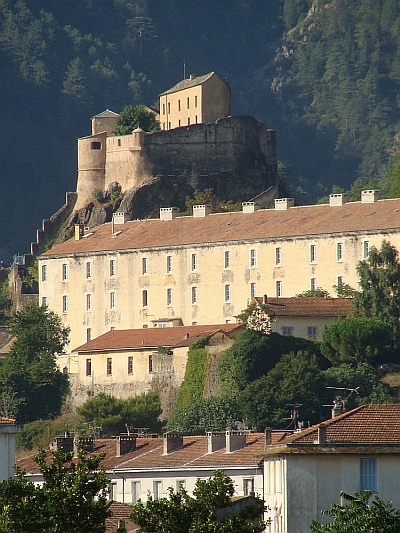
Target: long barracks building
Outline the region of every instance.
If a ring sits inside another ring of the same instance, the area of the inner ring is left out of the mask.
[[[180,217],[178,208],[161,208],[159,219],[127,221],[123,213],[115,213],[113,221],[85,232],[83,227],[77,227],[75,237],[51,249],[39,257],[40,301],[62,317],[63,322],[71,328],[69,351],[112,329],[129,329],[133,328],[232,323],[254,296],[291,297],[305,290],[320,287],[334,294],[332,286],[344,283],[356,288],[358,281],[356,269],[358,262],[367,257],[371,246],[379,247],[383,239],[400,248],[400,199],[379,200],[379,191],[363,191],[360,202],[348,202],[345,195],[331,195],[329,204],[294,207],[291,199],[275,199],[275,209],[258,209],[253,202],[244,203],[242,212],[212,214],[209,206],[194,206],[193,216]]]

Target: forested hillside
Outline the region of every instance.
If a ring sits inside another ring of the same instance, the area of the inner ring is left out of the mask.
[[[76,138],[90,134],[90,117],[106,108],[119,112],[128,104],[156,105],[158,94],[192,73],[200,75],[213,70],[229,81],[232,91],[232,114],[252,114],[278,133],[278,155],[291,174],[293,193],[299,203],[307,203],[327,194],[335,184],[347,190],[358,177],[354,194],[369,180],[383,180],[380,184],[389,195],[391,184],[389,177],[398,147],[398,100],[400,76],[400,4],[395,0],[267,0],[202,0],[69,0],[62,2],[51,0],[0,0],[0,105],[1,111],[0,220],[3,230],[0,235],[0,259],[9,259],[14,252],[26,252],[43,218],[49,216],[63,204],[65,192],[76,187]]]

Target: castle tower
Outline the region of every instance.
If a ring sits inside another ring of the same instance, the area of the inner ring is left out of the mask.
[[[92,122],[92,136],[102,132],[106,132],[107,137],[112,136],[116,126],[116,122],[119,115],[116,113],[107,109],[105,111],[97,115],[93,116],[91,120]]]

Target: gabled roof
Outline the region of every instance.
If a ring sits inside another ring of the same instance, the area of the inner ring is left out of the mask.
[[[277,318],[282,317],[319,317],[323,318],[328,317],[345,317],[352,313],[352,299],[346,298],[298,298],[294,297],[290,298],[285,298],[267,297],[266,301],[266,305],[273,311]],[[263,303],[264,297],[257,297],[253,299],[259,303]]]
[[[112,233],[112,223],[107,223],[91,229],[89,234],[79,240],[71,239],[54,247],[43,254],[40,258],[73,254],[101,253],[106,251],[156,249],[198,245],[210,245],[214,243],[232,243],[262,241],[272,241],[323,235],[333,235],[354,234],[358,232],[375,234],[400,231],[400,198],[375,201],[373,204],[358,202],[349,202],[341,206],[319,205],[293,207],[286,210],[261,209],[251,213],[235,212],[211,214],[203,218],[179,217],[169,220],[151,219],[132,221],[116,226],[117,232]]]
[[[220,331],[229,336],[234,332],[243,328],[243,324],[234,324],[212,325],[180,326],[160,328],[147,328],[124,330],[112,330],[74,349],[73,352],[84,353],[98,351],[113,351],[130,350],[155,349],[159,346],[172,347],[188,346],[200,338],[207,335],[211,335]]]
[[[117,117],[120,115],[108,109],[106,109],[106,110],[92,117],[92,119],[95,118],[112,118]]]
[[[332,453],[332,449],[343,448],[342,453],[364,453],[370,448],[376,451],[378,448],[381,453],[400,453],[400,404],[384,404],[380,405],[363,405],[333,418],[287,437],[279,443],[279,453],[307,453],[307,448],[310,453],[318,453],[319,449]],[[318,444],[318,436],[319,428],[324,429],[326,433],[324,438],[325,442]],[[277,453],[276,446],[271,446],[265,451],[266,455]]]
[[[164,92],[160,94],[160,96],[173,93],[179,91],[200,85],[210,78],[211,76],[216,75],[215,72],[210,72],[210,73],[197,77],[185,79],[181,81],[171,88]]]

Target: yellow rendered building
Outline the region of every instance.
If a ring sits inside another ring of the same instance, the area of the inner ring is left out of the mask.
[[[378,191],[363,191],[361,201],[349,203],[344,195],[331,195],[329,204],[294,207],[292,199],[275,199],[275,209],[258,209],[253,202],[244,203],[242,212],[212,214],[210,206],[194,206],[193,216],[180,217],[178,208],[161,208],[159,219],[127,221],[127,215],[115,213],[113,221],[85,232],[83,226],[77,226],[76,236],[39,256],[39,301],[61,316],[64,324],[71,328],[69,351],[112,329],[146,328],[167,326],[235,323],[237,316],[255,296],[290,297],[309,289],[321,287],[334,295],[333,286],[345,283],[357,289],[358,278],[356,270],[359,261],[367,257],[371,246],[379,247],[383,239],[400,248],[400,199],[380,200]]]
[[[159,96],[159,117],[161,129],[168,130],[183,126],[191,125],[199,123],[210,123],[229,115],[230,105],[230,90],[228,84],[218,76],[214,71],[205,75],[197,77],[191,76],[187,79],[183,80],[176,85]]]

